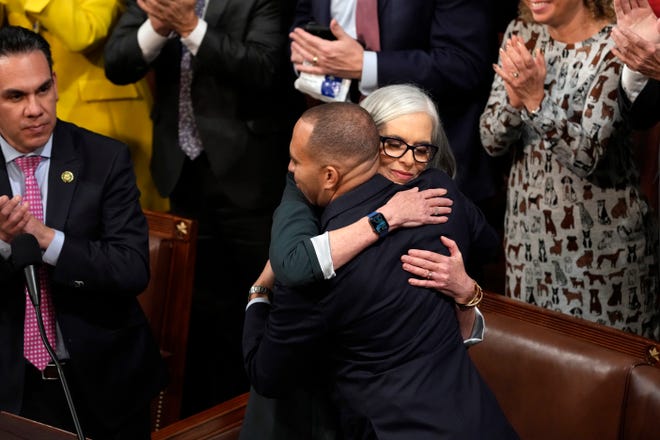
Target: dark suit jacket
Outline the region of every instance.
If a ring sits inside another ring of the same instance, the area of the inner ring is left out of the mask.
[[[284,396],[300,378],[311,371],[323,374],[317,369],[310,369],[309,359],[316,359],[319,353],[324,353],[333,376],[335,404],[341,413],[342,429],[346,438],[412,439],[463,438],[516,438],[491,393],[478,375],[463,346],[452,301],[432,291],[411,286],[408,282],[409,274],[401,269],[400,256],[408,249],[414,247],[448,253],[439,240],[441,234],[454,239],[468,258],[474,242],[493,238],[482,216],[458,191],[450,178],[438,170],[428,170],[410,184],[421,188],[444,187],[455,201],[449,223],[398,230],[364,251],[337,272],[337,277],[303,292],[277,286],[272,307],[257,303],[250,306],[246,313],[243,347],[248,374],[256,391],[267,396]],[[332,202],[325,210],[321,221],[323,229],[335,229],[351,223],[371,212],[402,187],[377,174],[366,183]]]
[[[650,79],[644,88],[640,93],[634,103],[631,103],[625,92],[622,89],[621,85],[619,85],[619,104],[623,115],[629,122],[633,129],[643,130],[649,128],[660,120],[660,81]]]
[[[478,127],[479,119],[488,97],[493,75],[492,63],[497,59],[497,37],[492,9],[498,3],[488,0],[379,0],[378,8],[381,50],[378,54],[378,85],[383,86],[392,84],[413,83],[428,91],[437,103],[443,124],[458,164],[457,182],[461,191],[474,200],[480,200],[494,194],[492,164],[481,146]],[[330,23],[330,0],[300,0],[297,5],[294,26],[301,26],[311,19],[325,25]]]
[[[194,71],[191,91],[195,118],[204,149],[212,169],[227,197],[238,206],[249,208],[263,207],[265,201],[275,206],[281,193],[281,184],[286,162],[291,123],[281,79],[285,57],[285,35],[283,31],[278,0],[210,0],[204,18],[208,25],[208,30],[192,63]],[[178,38],[170,39],[152,64],[146,64],[137,42],[137,31],[147,18],[146,14],[131,0],[108,40],[105,49],[105,67],[108,78],[118,84],[132,83],[144,77],[152,67],[155,74],[155,101],[152,114],[154,124],[152,174],[159,191],[164,196],[169,196],[177,182],[185,157],[178,144],[178,89],[182,46]]]
[[[139,205],[139,194],[128,149],[118,142],[58,120],[54,132],[51,161],[49,170],[46,225],[64,232],[65,240],[56,267],[48,266],[51,291],[57,318],[69,356],[70,374],[66,379],[85,393],[74,397],[75,405],[88,407],[98,419],[113,427],[135,412],[136,408],[143,408],[164,384],[162,360],[136,296],[147,286],[149,276],[148,232],[146,220]],[[24,380],[23,331],[25,300],[23,271],[12,269],[11,262],[1,259],[0,276],[3,280],[0,302],[0,410],[17,413],[21,407]],[[2,165],[0,169],[0,195],[13,196],[1,152]],[[60,177],[64,171],[72,172],[75,180],[66,184]]]

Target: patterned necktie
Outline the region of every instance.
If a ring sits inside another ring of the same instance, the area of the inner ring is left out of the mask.
[[[38,369],[43,370],[51,359],[42,341],[39,332],[35,310],[33,307],[26,287],[25,291],[26,297],[24,331],[24,357]],[[41,160],[41,156],[23,156],[14,160],[23,173],[25,180],[25,192],[23,199],[28,202],[30,212],[37,220],[44,221],[42,200],[40,190],[34,173]],[[47,272],[42,264],[37,273],[40,287],[41,311],[43,321],[49,343],[54,347],[56,343],[55,328],[55,315],[47,281]]]
[[[380,44],[378,10],[377,0],[357,0],[356,9],[356,29],[357,39],[365,44],[365,49],[372,51],[380,51]]]
[[[184,153],[192,160],[198,157],[201,153],[203,149],[194,117],[191,95],[191,86],[193,74],[192,65],[192,55],[186,46],[182,43],[182,54],[180,68],[179,101],[179,121],[178,126],[179,140],[179,144]],[[197,0],[195,7],[195,11],[198,17],[201,17],[204,5],[204,0]]]

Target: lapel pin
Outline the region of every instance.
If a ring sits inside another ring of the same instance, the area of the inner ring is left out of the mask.
[[[61,175],[61,180],[65,183],[69,183],[73,182],[74,178],[74,174],[70,171],[64,171]]]

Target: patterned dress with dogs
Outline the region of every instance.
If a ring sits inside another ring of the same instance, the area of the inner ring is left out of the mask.
[[[506,292],[508,296],[638,334],[658,339],[658,227],[638,188],[638,177],[629,142],[630,132],[623,122],[617,104],[618,84],[622,63],[610,52],[614,44],[610,37],[611,24],[584,42],[566,44],[553,40],[542,25],[516,20],[509,25],[504,40],[516,33],[523,38],[529,50],[541,50],[546,60],[545,96],[539,111],[518,110],[509,105],[502,79],[496,75],[487,106],[481,118],[480,129],[484,149],[493,156],[509,153],[513,159],[509,176],[505,222]]]

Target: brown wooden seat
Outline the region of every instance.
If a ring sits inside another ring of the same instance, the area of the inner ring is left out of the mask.
[[[480,307],[485,317],[487,330],[484,342],[469,349],[469,353],[484,379],[489,384],[505,414],[522,439],[539,439],[624,440],[657,438],[657,422],[660,418],[660,349],[658,342],[491,293],[486,293]],[[238,440],[249,395],[245,394],[152,433],[152,440]]]
[[[169,384],[152,403],[152,430],[157,430],[180,419],[180,415],[191,304],[192,297],[197,234],[197,221],[161,212],[145,211],[149,227],[149,240],[151,277],[148,287],[138,298],[150,324],[153,333],[168,367],[169,377]]]
[[[198,439],[213,440],[238,440],[248,400],[248,393],[245,393],[202,412],[194,415],[170,425],[159,431],[152,433],[151,440],[194,440]]]
[[[496,294],[486,293],[480,307],[486,321],[485,341],[469,349],[469,353],[482,376],[494,393],[507,417],[522,439],[543,439],[619,440],[657,438],[657,421],[660,415],[660,345],[655,341],[568,315],[545,309]]]

